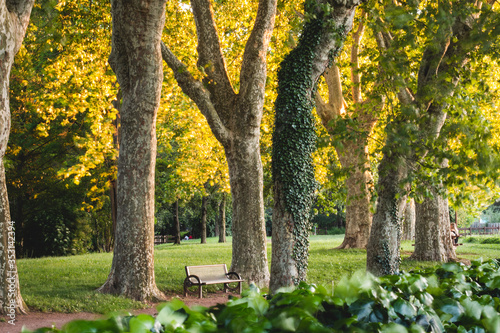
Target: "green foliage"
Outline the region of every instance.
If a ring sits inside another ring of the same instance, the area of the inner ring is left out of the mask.
[[[283,61],[278,74],[278,96],[276,100],[275,130],[273,136],[273,155],[272,162],[274,184],[279,183],[282,187],[282,191],[286,208],[292,215],[295,223],[293,232],[295,240],[293,248],[293,256],[297,264],[298,276],[305,276],[307,268],[308,234],[310,228],[309,219],[309,214],[316,185],[312,157],[316,144],[315,122],[312,116],[313,100],[311,93],[315,83],[311,82],[310,76],[315,49],[318,45],[322,24],[321,20],[317,19],[306,23],[297,48],[291,51]]]
[[[103,320],[91,321],[75,321],[67,324],[62,330],[54,332],[191,332],[344,332],[496,332],[500,327],[500,268],[498,260],[474,261],[470,267],[455,263],[444,264],[440,267],[378,278],[360,272],[342,280],[332,291],[301,282],[295,290],[280,290],[271,298],[263,296],[254,285],[245,290],[241,298],[234,298],[223,304],[208,308],[197,308],[189,309],[179,299],[160,306],[157,318],[143,314],[138,316],[116,315]]]
[[[500,237],[467,237],[463,239],[463,242],[469,243],[482,244],[500,244]]]

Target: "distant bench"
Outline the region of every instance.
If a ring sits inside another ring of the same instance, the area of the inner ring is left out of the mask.
[[[155,235],[154,242],[155,245],[163,244],[168,243],[174,243],[175,241],[175,237],[170,235]]]
[[[230,291],[232,292],[241,294],[242,288],[241,282],[244,281],[238,273],[234,272],[228,272],[226,264],[216,264],[213,265],[185,266],[186,273],[186,277],[184,281],[184,295],[193,294],[198,293],[199,298],[202,298],[202,287],[206,285],[217,284],[224,284],[224,292]]]

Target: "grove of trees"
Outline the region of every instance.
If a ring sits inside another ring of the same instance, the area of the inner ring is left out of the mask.
[[[146,0],[114,1],[11,0],[0,3],[3,19],[0,40],[2,86],[0,106],[0,175],[1,207],[0,262],[3,311],[14,301],[18,312],[25,312],[12,253],[12,229],[18,256],[68,255],[91,251],[114,251],[109,276],[99,290],[140,300],[158,300],[166,297],[154,284],[154,233],[175,235],[175,244],[181,244],[181,231],[197,237],[204,243],[208,235],[218,236],[221,243],[232,235],[232,270],[238,271],[247,281],[274,291],[307,279],[308,239],[314,214],[345,215],[345,239],[339,249],[366,248],[368,271],[378,276],[399,272],[401,239],[415,239],[414,259],[446,262],[457,259],[449,234],[450,208],[461,218],[475,214],[498,199],[500,123],[497,113],[500,6],[496,1],[292,0],[248,0],[235,2],[214,0]],[[271,271],[267,256],[268,236],[272,236]],[[13,297],[6,281],[15,281],[16,292]]]

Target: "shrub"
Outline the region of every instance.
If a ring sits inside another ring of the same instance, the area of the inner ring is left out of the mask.
[[[75,321],[67,324],[60,332],[222,332],[284,332],[288,331],[305,332],[500,332],[500,268],[498,260],[485,261],[477,260],[469,267],[456,263],[448,263],[436,268],[376,278],[368,274],[359,272],[348,278],[344,278],[331,292],[324,288],[302,283],[295,290],[282,290],[268,300],[254,286],[245,291],[241,298],[233,298],[226,304],[222,304],[209,308],[196,307],[190,310],[178,299],[160,306],[156,319],[148,315],[126,316],[115,315],[107,319],[95,321]],[[48,331],[41,329],[34,332],[40,333]]]

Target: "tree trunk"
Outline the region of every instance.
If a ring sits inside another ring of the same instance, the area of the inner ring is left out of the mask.
[[[174,203],[174,214],[175,232],[175,237],[174,244],[180,245],[181,243],[180,227],[179,212],[179,199],[175,199],[177,200]]]
[[[337,149],[342,167],[351,170],[345,181],[347,190],[346,211],[346,228],[344,240],[338,249],[361,248],[366,248],[370,233],[372,221],[371,203],[370,201],[371,195],[369,187],[373,181],[368,160],[368,148],[366,140],[358,139],[344,142],[344,147],[340,153]],[[365,141],[363,143],[358,141]]]
[[[416,200],[412,199],[406,203],[406,205],[404,213],[402,233],[402,240],[415,240],[415,224],[416,218],[415,205],[415,201]]]
[[[407,193],[409,186],[405,185],[401,188],[408,174],[407,167],[405,160],[395,154],[386,151],[379,166],[378,199],[376,212],[373,217],[372,226],[367,249],[367,270],[377,276],[382,276],[388,274],[395,274],[399,273],[400,257],[401,221],[406,203]]]
[[[110,238],[110,242],[106,246],[106,251],[109,252],[113,250],[114,236],[116,234],[117,212],[117,184],[116,180],[110,180],[110,193],[109,191],[110,199],[111,210],[112,226],[112,235]],[[107,240],[106,243],[108,243]]]
[[[360,1],[329,2],[335,9],[330,13],[323,12],[322,6],[306,2],[305,11],[317,18],[307,21],[297,47],[288,54],[282,62],[278,76],[278,95],[275,105],[276,112],[273,139],[273,167],[274,201],[272,233],[272,254],[270,291],[274,294],[279,288],[290,286],[306,279],[308,261],[309,233],[310,225],[309,214],[315,189],[314,170],[312,163],[312,154],[315,149],[315,128],[312,113],[314,102],[314,92],[319,76],[323,74],[330,62],[340,51],[346,35],[352,28],[355,10]]]
[[[108,245],[106,251],[112,251],[114,242],[114,236],[116,232],[117,216],[117,189],[116,174],[114,169],[113,173],[110,177],[110,203],[111,207],[112,229],[111,243],[109,247]],[[113,143],[115,151],[119,153],[120,131],[120,114],[122,99],[122,94],[120,89],[117,94],[116,99],[111,103],[118,112],[113,122],[114,131],[113,134]],[[115,169],[116,167],[116,159],[112,159],[111,163]]]
[[[14,59],[22,44],[28,24],[34,0],[1,0],[0,5],[0,119],[0,244],[0,314],[7,315],[9,323],[15,324],[16,313],[26,313],[27,309],[20,292],[16,260],[15,245],[15,229],[14,224],[11,220],[8,196],[6,184],[4,163],[3,159],[6,151],[10,133],[11,119],[9,100],[9,84],[10,74]]]
[[[165,295],[156,286],[154,272],[154,200],[156,145],[156,117],[159,106],[163,76],[160,45],[160,39],[164,23],[165,0],[133,0],[128,1],[112,1],[113,30],[112,35],[112,50],[109,60],[111,66],[116,74],[123,96],[120,119],[121,123],[120,149],[118,163],[117,224],[113,260],[110,274],[104,285],[99,288],[100,292],[122,295],[139,301],[165,299]]]
[[[233,233],[231,270],[236,271],[248,282],[253,282],[260,287],[268,287],[269,275],[265,229],[263,190],[263,175],[259,140],[267,74],[266,55],[274,24],[277,0],[260,0],[254,25],[244,50],[240,72],[239,93],[235,92],[227,72],[210,1],[206,0],[190,0],[198,37],[198,66],[206,69],[202,81],[195,79],[184,64],[179,61],[166,45],[162,45],[163,58],[173,71],[175,78],[182,89],[197,105],[209,124],[214,135],[224,148],[228,165],[233,206]]]
[[[222,199],[219,205],[219,219],[218,223],[219,227],[219,243],[225,243],[226,241],[226,217],[225,213],[226,207],[226,193],[222,192]]]
[[[259,141],[257,128],[252,141],[248,138],[235,143],[234,148],[226,151],[226,155],[228,163],[233,204],[232,223],[232,249],[233,253],[231,266],[231,270],[238,272],[243,275],[248,282],[254,282],[266,287],[269,282],[269,273],[267,255],[267,241],[265,229],[263,198],[263,171],[261,162]],[[241,255],[233,255],[236,253]]]
[[[214,224],[214,237],[219,238],[220,230],[219,232],[220,224],[220,220],[219,222],[220,216],[218,216],[217,219]],[[220,207],[220,204],[219,205]]]
[[[425,198],[423,202],[415,205],[416,209],[415,238],[415,250],[410,259],[422,261],[432,261],[443,262],[456,261],[456,256],[455,249],[452,242],[450,228],[450,222],[448,202],[447,198],[441,196],[434,190],[433,192],[434,198]]]
[[[206,244],[207,230],[207,210],[208,196],[203,196],[202,198],[201,217],[201,244]]]

